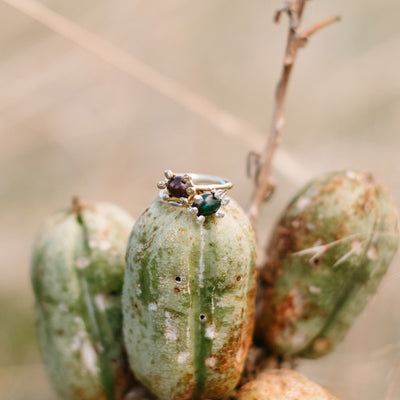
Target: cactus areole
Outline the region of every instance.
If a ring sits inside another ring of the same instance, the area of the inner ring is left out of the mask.
[[[76,201],[72,209],[60,210],[47,219],[37,237],[32,256],[31,277],[35,296],[38,333],[40,346],[45,365],[54,387],[61,398],[67,400],[120,400],[131,382],[129,369],[122,343],[122,323],[121,294],[125,267],[124,256],[128,237],[134,221],[126,212],[111,204],[99,203],[91,205],[81,205]]]
[[[261,272],[261,282],[259,295],[265,303],[257,317],[257,336],[265,339],[273,352],[281,354],[294,354],[314,358],[328,353],[345,335],[378,287],[397,249],[398,243],[398,212],[391,199],[368,173],[346,171],[327,174],[314,180],[300,191],[288,206],[276,227],[269,246],[267,263]]]
[[[175,207],[157,197],[138,219],[131,234],[127,249],[127,267],[125,276],[123,296],[124,337],[130,364],[136,377],[158,397],[164,400],[221,398],[237,385],[251,340],[253,329],[255,293],[255,243],[253,231],[245,214],[234,201],[224,207],[225,217],[219,219],[212,215],[206,216],[203,225],[197,224],[195,219],[183,207]]]

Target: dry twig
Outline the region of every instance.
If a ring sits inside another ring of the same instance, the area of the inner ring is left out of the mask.
[[[254,228],[256,228],[262,203],[268,198],[273,189],[274,185],[270,177],[272,161],[275,152],[279,144],[281,132],[284,122],[284,108],[289,79],[291,74],[298,50],[306,44],[309,37],[324,27],[338,21],[339,17],[330,18],[317,23],[307,30],[301,31],[299,28],[306,0],[293,0],[287,2],[285,6],[278,10],[275,16],[275,22],[279,22],[281,14],[284,12],[288,14],[290,23],[289,32],[281,77],[276,90],[276,101],[269,136],[266,147],[259,160],[259,167],[256,173],[255,186],[252,202],[249,211],[249,216]]]

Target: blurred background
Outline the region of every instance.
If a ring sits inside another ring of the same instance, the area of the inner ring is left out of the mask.
[[[232,194],[245,208],[249,203],[253,182],[246,177],[246,157],[250,150],[260,151],[264,145],[272,111],[274,88],[280,73],[287,32],[286,17],[277,25],[272,24],[274,10],[282,4],[279,0],[203,0],[199,2],[179,0],[148,1],[144,0],[40,0],[0,0],[0,317],[0,400],[54,400],[55,396],[45,375],[38,352],[34,327],[33,300],[29,278],[30,252],[35,233],[48,214],[69,204],[74,194],[86,200],[115,202],[137,217],[156,194],[155,184],[166,168],[176,171],[209,173],[228,177],[236,184]],[[306,5],[304,27],[318,20],[340,14],[343,20],[317,34],[299,54],[289,90],[283,138],[274,173],[278,186],[273,198],[264,209],[261,226],[264,237],[295,190],[312,176],[333,169],[354,168],[368,170],[389,190],[400,206],[400,165],[399,160],[400,130],[400,2],[396,0],[312,1]],[[397,255],[376,297],[359,319],[346,339],[334,353],[318,361],[301,361],[299,370],[326,387],[343,400],[394,400],[400,398],[400,259]]]

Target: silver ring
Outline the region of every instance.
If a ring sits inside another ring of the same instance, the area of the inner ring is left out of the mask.
[[[233,185],[228,179],[216,176],[210,175],[191,173],[187,174],[190,176],[197,190],[205,192],[215,190],[227,190],[231,189]]]
[[[222,217],[225,215],[220,209],[220,207],[228,204],[229,200],[225,193],[233,186],[229,179],[211,175],[192,173],[174,173],[167,169],[164,173],[165,179],[158,182],[157,187],[161,189],[159,195],[162,201],[166,202],[174,206],[180,206],[188,209],[190,213],[197,216],[197,222],[201,224],[204,223],[206,216],[213,215],[217,217]]]

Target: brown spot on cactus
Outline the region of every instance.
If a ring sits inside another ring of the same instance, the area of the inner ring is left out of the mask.
[[[91,205],[83,204],[75,200],[72,209],[61,210],[48,218],[39,233],[34,246],[31,265],[31,278],[36,300],[36,312],[40,346],[45,365],[54,387],[61,398],[68,400],[117,400],[122,398],[132,381],[122,344],[122,312],[120,299],[125,268],[124,255],[127,241],[133,220],[127,213],[115,206],[101,203]]]
[[[331,349],[332,345],[330,341],[328,339],[324,338],[319,338],[315,340],[313,344],[313,352],[316,354],[324,354],[328,352]]]
[[[133,310],[136,312],[140,313],[140,309],[138,305],[136,304],[138,303],[133,302],[132,305]]]
[[[397,249],[398,243],[398,213],[391,199],[368,173],[345,171],[325,175],[311,182],[296,195],[284,212],[274,231],[269,245],[267,262],[260,272],[259,300],[262,305],[257,316],[256,328],[258,340],[265,340],[271,351],[280,354],[295,354],[307,357],[319,357],[333,349],[343,338],[369,299],[376,291]]]

